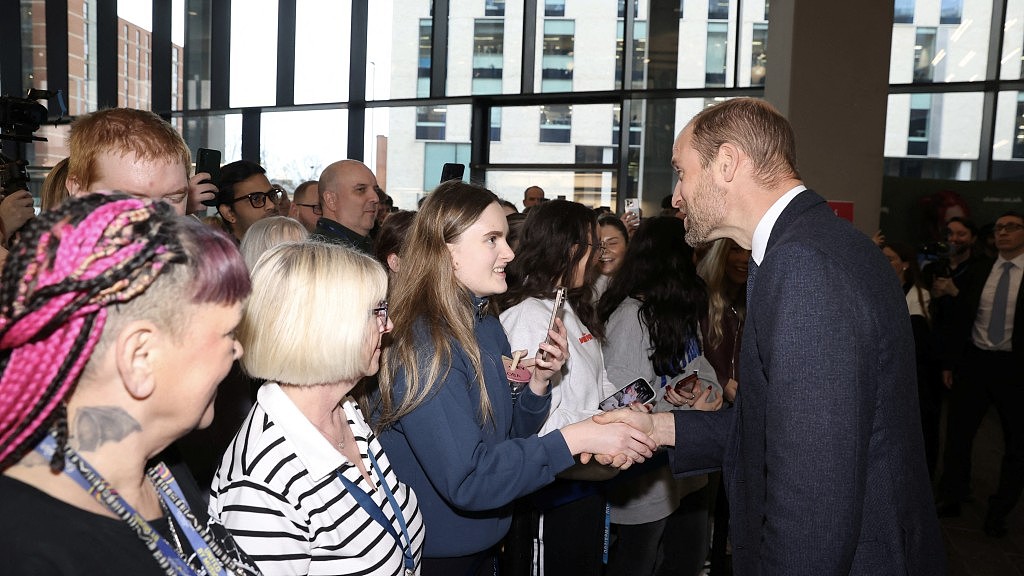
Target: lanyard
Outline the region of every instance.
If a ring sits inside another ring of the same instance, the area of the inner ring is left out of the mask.
[[[170,574],[179,574],[187,576],[194,576],[198,573],[182,559],[177,551],[129,504],[120,497],[89,463],[76,452],[68,447],[64,472],[94,498],[133,528],[141,540],[146,544],[159,564]],[[164,465],[160,464],[153,475],[160,477],[155,483],[159,487],[158,494],[172,512],[204,567],[204,574],[214,574],[225,576],[227,572],[210,547],[178,506],[185,507],[184,498],[175,480]],[[47,460],[51,459],[56,449],[56,443],[52,435],[47,435],[34,449]]]
[[[388,521],[383,512],[367,493],[357,487],[353,482],[342,475],[341,470],[337,471],[337,476],[362,508],[395,539],[403,553],[406,576],[411,576],[415,574],[415,561],[413,557],[411,540],[407,528],[407,524],[401,509],[383,474],[368,444],[367,454],[378,477],[382,488],[399,524],[404,540],[399,536],[392,523]]]

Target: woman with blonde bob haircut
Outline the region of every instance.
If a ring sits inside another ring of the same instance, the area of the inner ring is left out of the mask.
[[[252,269],[253,293],[247,304],[238,338],[249,351],[242,366],[251,376],[264,379],[255,404],[223,458],[213,482],[210,510],[234,535],[242,549],[252,551],[261,570],[268,574],[404,574],[408,569],[417,573],[424,531],[417,498],[410,488],[399,482],[383,449],[349,393],[362,378],[376,373],[379,365],[381,337],[393,327],[387,315],[387,276],[379,263],[346,247],[318,242],[285,242],[267,250]]]

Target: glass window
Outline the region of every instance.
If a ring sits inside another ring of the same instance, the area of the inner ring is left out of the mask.
[[[941,0],[940,24],[960,24],[961,22],[963,7],[963,0]]]
[[[298,104],[328,102],[348,101],[349,54],[351,39],[351,2],[332,0],[301,0],[296,3],[294,66],[294,102]],[[263,75],[262,80],[274,87],[277,77]]]
[[[627,0],[618,0],[618,10],[617,12],[618,18],[625,18],[625,5]],[[632,0],[633,12],[633,17],[635,18],[639,15],[638,8],[639,0]]]
[[[541,92],[572,92],[572,85],[574,62],[574,44],[575,24],[574,20],[544,20]]]
[[[416,132],[415,136],[417,140],[445,140],[446,119],[447,111],[445,106],[423,106],[416,108]]]
[[[572,111],[572,106],[568,105],[550,105],[540,107],[540,130],[539,141],[551,143],[569,143],[571,139]]]
[[[1014,119],[1015,131],[1012,141],[1012,158],[1024,158],[1024,93],[1017,93],[1016,112]]]
[[[895,0],[894,11],[894,23],[901,23],[912,24],[914,20],[915,0]]]
[[[457,163],[466,166],[470,165],[471,145],[467,143],[431,143],[424,144],[423,191],[427,192],[431,191],[439,184],[443,165],[447,163]],[[469,180],[469,170],[465,170],[463,177],[464,182]]]
[[[754,23],[752,28],[750,86],[764,86],[767,71],[768,37],[768,23]]]
[[[312,130],[325,134],[348,134],[347,110],[338,109],[327,110],[288,111],[284,112],[266,112],[261,115],[261,141],[260,152],[261,164],[267,172],[267,178],[291,190],[304,181],[318,178],[323,169],[335,161],[347,158],[347,138],[313,138]]]
[[[1008,18],[1004,24],[1003,43],[1001,56],[1000,79],[1006,80],[1011,79],[1018,79],[1024,77],[1024,65],[1024,18]]]
[[[490,112],[490,120],[489,129],[490,141],[497,142],[501,140],[501,108],[492,108]]]
[[[935,52],[935,42],[936,28],[917,28],[917,33],[914,48],[914,67],[913,82],[931,82],[934,76],[935,62],[939,59]]]
[[[647,85],[645,84],[647,56],[647,21],[634,21],[634,27],[632,57],[632,81],[630,86],[635,89],[642,89]],[[617,25],[615,89],[622,89],[622,78],[624,73],[623,64],[624,20],[618,20]]]
[[[910,114],[908,136],[907,155],[918,155],[923,156],[928,154],[929,119],[931,107],[931,94],[912,94],[911,100]]]
[[[708,20],[728,20],[730,4],[729,0],[709,0],[708,5]]]
[[[961,93],[901,94],[890,95],[886,120],[885,173],[889,176],[959,180],[969,180],[975,177],[981,133],[984,97],[980,92]],[[1009,138],[1009,126],[997,140]]]
[[[473,52],[473,71],[472,90],[473,94],[500,94],[502,90],[504,31],[504,22],[500,20],[477,20],[475,24]]]
[[[416,209],[416,201],[436,186],[439,180],[441,167],[445,161],[469,164],[469,154],[431,164],[425,164],[425,148],[456,143],[468,146],[471,115],[471,107],[467,105],[450,105],[442,108],[446,142],[433,142],[415,138],[420,128],[417,122],[421,107],[409,106],[388,108],[388,122],[386,128],[379,129],[386,139],[378,139],[378,156],[373,163],[378,182],[386,182],[386,192],[395,199],[395,206],[406,209]],[[429,176],[424,175],[429,170],[437,170]],[[394,166],[395,170],[389,170],[387,166]]]
[[[544,0],[544,15],[548,17],[561,17],[565,15],[565,0]]]
[[[635,110],[639,102],[634,105],[629,124],[629,147],[639,147],[642,142],[642,127],[641,114]],[[612,109],[613,116],[612,127],[612,145],[617,147],[620,141],[621,123],[621,105],[615,104]]]
[[[231,4],[230,61],[230,88],[229,105],[234,108],[271,105],[276,104],[278,19],[278,0],[248,0],[244,3],[236,2]]]
[[[194,155],[197,149],[201,147],[222,150],[222,162],[227,163],[241,159],[241,134],[242,114],[214,114],[186,118],[183,123],[182,136]],[[172,120],[181,120],[179,117]]]
[[[485,16],[505,16],[505,0],[484,0],[485,4]]]
[[[710,22],[707,25],[707,44],[705,74],[705,87],[726,87],[727,58],[728,54],[728,23]]]
[[[421,98],[428,97],[430,93],[431,71],[432,37],[432,21],[429,19],[420,19],[419,34],[417,76],[416,96]]]

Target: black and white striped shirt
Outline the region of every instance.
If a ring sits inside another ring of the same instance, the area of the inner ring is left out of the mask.
[[[259,389],[258,399],[223,458],[212,485],[209,513],[229,530],[238,544],[267,576],[279,574],[341,575],[362,574],[404,574],[403,554],[399,543],[360,506],[336,475],[337,471],[369,493],[401,536],[399,524],[369,460],[366,450],[371,449],[405,517],[418,570],[424,535],[423,521],[414,492],[398,480],[381,446],[353,401],[346,397],[343,406],[366,469],[376,484],[371,492],[357,467],[331,446],[277,385],[269,382]]]

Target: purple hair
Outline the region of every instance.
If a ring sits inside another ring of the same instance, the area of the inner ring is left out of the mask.
[[[168,266],[182,265],[193,271],[188,280],[192,302],[230,304],[243,300],[251,290],[245,264],[232,240],[190,219],[178,217],[167,203],[146,201],[119,194],[95,194],[71,200],[29,222],[5,263],[0,281],[0,470],[17,461],[40,441],[52,426],[59,445],[50,466],[62,470],[67,433],[65,402],[102,336],[109,307],[129,302],[150,288]]]

